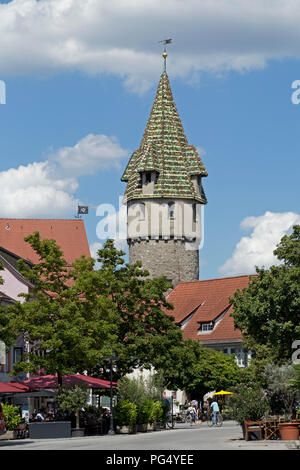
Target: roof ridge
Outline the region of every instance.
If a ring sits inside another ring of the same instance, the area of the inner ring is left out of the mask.
[[[223,277],[217,278],[205,279],[201,280],[185,281],[180,281],[177,285],[176,287],[183,284],[189,284],[201,282],[218,281],[229,279],[232,279],[246,277],[257,276],[257,274],[246,274],[244,275],[240,275]],[[173,290],[175,290],[174,288]]]
[[[77,219],[57,218],[51,219],[53,218],[43,218],[39,217],[35,218],[15,218],[7,217],[9,218],[0,217],[0,220],[7,220],[26,221],[30,221],[35,220],[39,221],[43,220],[44,221],[69,221],[80,222],[84,222],[84,220],[82,219]]]

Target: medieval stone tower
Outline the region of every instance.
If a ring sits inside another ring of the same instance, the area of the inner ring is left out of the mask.
[[[141,261],[144,269],[149,271],[151,277],[165,276],[172,282],[174,287],[181,281],[199,280],[199,247],[202,231],[201,206],[207,202],[202,185],[202,178],[208,175],[195,147],[188,144],[172,94],[168,76],[166,72],[166,52],[164,52],[164,66],[153,105],[140,146],[132,155],[121,179],[126,182],[125,201],[127,205],[127,240],[129,247],[129,263]]]

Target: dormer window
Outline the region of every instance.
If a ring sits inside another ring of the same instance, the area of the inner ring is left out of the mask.
[[[214,326],[214,322],[203,322],[205,323],[201,323],[200,327],[200,331],[204,332],[208,332],[213,330]]]
[[[145,182],[146,184],[151,183],[151,172],[146,172],[145,175]]]

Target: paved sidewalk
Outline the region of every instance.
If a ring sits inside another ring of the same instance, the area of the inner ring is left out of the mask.
[[[191,425],[185,424],[176,424],[175,428],[149,433],[140,433],[128,435],[116,435],[92,436],[55,439],[30,439],[6,441],[0,441],[0,451],[5,450],[89,450],[129,451],[134,450],[170,451],[174,450],[179,451],[192,450],[196,451],[227,450],[293,450],[300,447],[300,441],[286,441],[274,440],[245,441],[242,436],[241,428],[237,423],[225,421],[221,428],[217,427],[208,427],[206,423],[200,423]]]

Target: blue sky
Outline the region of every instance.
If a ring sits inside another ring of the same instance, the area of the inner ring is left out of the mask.
[[[292,83],[300,77],[298,24],[300,9],[290,0],[290,17],[281,2],[245,1],[235,10],[234,1],[212,0],[204,11],[194,0],[174,0],[172,16],[165,15],[160,23],[161,9],[170,7],[168,0],[163,8],[157,0],[148,0],[142,4],[133,0],[106,3],[101,1],[65,0],[14,0],[0,4],[0,35],[5,40],[0,55],[0,79],[6,83],[6,104],[0,104],[0,181],[2,189],[0,196],[0,217],[74,217],[78,201],[91,207],[85,222],[89,243],[104,243],[97,238],[96,227],[100,219],[95,215],[98,204],[109,203],[116,207],[125,188],[120,178],[131,154],[139,145],[154,98],[162,67],[160,39],[174,37],[173,43],[168,49],[168,72],[174,97],[189,143],[197,147],[208,171],[204,186],[208,201],[205,208],[204,245],[200,253],[200,279],[239,274],[253,273],[255,265],[269,265],[275,261],[272,252],[282,235],[289,232],[293,224],[300,223],[299,198],[300,106],[292,103]],[[122,8],[131,7],[131,16],[122,20]],[[106,23],[113,26],[106,35],[98,33]],[[135,34],[131,33],[134,18]],[[192,10],[195,18],[189,19]]]

